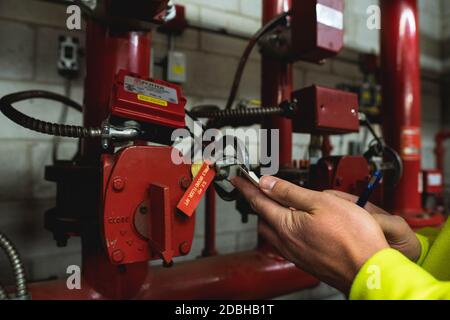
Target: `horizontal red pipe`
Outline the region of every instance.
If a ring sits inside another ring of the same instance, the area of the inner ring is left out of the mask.
[[[172,268],[153,267],[149,269],[148,275],[135,298],[144,300],[151,299],[167,300],[172,299],[186,300],[205,299],[267,299],[291,293],[318,285],[318,280],[298,269],[295,265],[269,253],[259,250],[253,251],[217,256],[177,263]],[[29,288],[33,299],[40,300],[96,300],[105,298],[83,283],[81,290],[68,290],[65,280],[54,281],[31,284]]]

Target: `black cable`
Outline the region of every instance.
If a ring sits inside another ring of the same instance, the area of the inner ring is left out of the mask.
[[[285,12],[275,17],[255,33],[249,41],[240,59],[239,64],[236,71],[233,82],[225,109],[229,109],[232,108],[234,102],[238,91],[244,70],[250,55],[254,47],[261,38],[268,32],[280,24],[285,23],[287,16],[290,15],[290,12]]]
[[[82,107],[76,102],[64,96],[55,93],[44,91],[24,91],[4,96],[0,101],[0,110],[7,118],[21,126],[37,132],[57,136],[76,138],[96,138],[101,137],[101,128],[89,128],[78,126],[59,124],[42,121],[38,119],[33,118],[22,113],[13,107],[12,104],[18,102],[31,99],[38,98],[46,99],[56,101],[67,105],[77,110],[82,111]]]
[[[61,140],[61,138],[56,136],[53,137],[52,159],[53,163],[56,163],[58,160],[58,153]],[[58,123],[64,124],[66,123],[69,112],[69,108],[67,105],[63,105],[63,109],[60,116],[58,120]],[[71,81],[70,79],[66,79],[65,86],[65,91],[64,93],[66,97],[70,97],[71,95]]]
[[[366,126],[371,134],[382,149],[385,147],[385,143],[384,143],[383,139],[380,138],[375,131],[371,122],[365,117],[361,122]]]

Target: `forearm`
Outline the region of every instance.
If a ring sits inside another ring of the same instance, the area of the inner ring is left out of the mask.
[[[387,249],[377,253],[365,263],[355,278],[350,294],[350,299],[355,300],[394,300],[407,299],[411,300],[434,299],[450,299],[450,282],[440,282],[423,269],[395,250],[391,249]]]

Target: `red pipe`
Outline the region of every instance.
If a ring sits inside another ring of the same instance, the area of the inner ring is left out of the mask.
[[[384,136],[387,144],[397,150],[402,157],[404,170],[402,178],[394,189],[386,187],[385,197],[387,206],[391,211],[404,217],[412,227],[419,227],[439,225],[443,222],[443,218],[440,214],[426,213],[422,207],[421,186],[421,90],[418,9],[416,0],[380,0],[382,16],[381,23],[381,54],[383,105],[383,124]]]
[[[293,70],[292,65],[281,61],[280,59],[273,58],[267,55],[263,55],[262,60],[262,105],[267,106],[279,105],[282,101],[290,99],[293,89]],[[279,129],[280,137],[279,147],[280,163],[280,167],[292,167],[292,120],[277,116],[271,118],[269,122],[264,126],[270,129]],[[267,23],[276,16],[291,9],[292,4],[292,0],[263,0],[263,23]]]
[[[206,192],[205,211],[205,239],[204,248],[202,254],[203,257],[213,256],[217,255],[216,244],[215,240],[216,226],[216,193],[214,188],[210,187]]]
[[[416,0],[380,0],[382,16],[381,37],[381,61],[382,73],[384,137],[389,145],[402,154],[404,169],[403,177],[396,187],[395,192],[390,191],[386,195],[386,201],[391,210],[405,217],[415,217],[423,212],[419,184],[419,178],[421,166],[420,155],[416,157],[406,157],[402,145],[402,133],[409,128],[420,131],[421,121],[421,85],[419,59],[419,31]],[[420,133],[415,146],[420,149]]]
[[[262,89],[261,93],[262,105],[266,106],[277,105],[286,100],[290,100],[293,89],[293,68],[292,64],[287,63],[263,53],[262,60]],[[292,156],[293,146],[293,127],[291,119],[275,116],[264,124],[264,127],[270,129],[279,129],[279,160],[280,168],[293,166]],[[267,23],[276,16],[291,9],[293,0],[263,0],[263,23]],[[269,251],[273,251],[271,244],[266,242],[263,238],[259,237],[258,242],[258,247],[262,250]],[[314,285],[319,284],[318,280],[314,280]],[[311,276],[304,274],[305,278]]]
[[[117,31],[98,22],[89,20],[87,24],[86,53],[87,60],[86,67],[87,72],[85,82],[84,113],[84,125],[87,126],[99,127],[108,116],[110,112],[109,107],[109,100],[115,76],[120,69],[125,69],[129,71],[138,73],[146,77],[150,75],[151,32],[131,32]],[[87,158],[93,161],[98,161],[101,150],[98,141],[85,140],[83,144],[83,155]]]
[[[267,252],[258,250],[228,255],[218,256],[178,263],[170,268],[151,268],[138,293],[130,298],[137,299],[180,299],[184,300],[199,299],[267,299],[294,292],[302,288],[308,288],[317,284],[317,280],[303,272],[291,263],[281,260]],[[106,299],[83,281],[81,290],[68,290],[65,280],[49,282],[35,283],[30,285],[30,291],[33,299],[40,300],[48,299],[61,300],[88,300]]]
[[[116,75],[121,68],[148,77],[150,72],[151,32],[139,32],[119,30],[90,19],[87,24],[86,55],[86,65],[87,73],[85,81],[84,113],[84,126],[99,127],[110,114],[109,105],[109,100]],[[100,227],[95,223],[97,216],[101,216],[101,191],[99,190],[97,198],[90,198],[92,213],[96,215],[82,233],[82,256],[84,277],[95,290],[102,293],[111,298],[126,298],[132,296],[139,288],[146,275],[148,268],[148,263],[138,263],[124,267],[119,267],[111,264],[104,251]],[[85,140],[82,149],[83,161],[95,166],[100,166],[100,156],[103,151],[99,140]],[[85,183],[99,183],[99,181],[88,181]]]

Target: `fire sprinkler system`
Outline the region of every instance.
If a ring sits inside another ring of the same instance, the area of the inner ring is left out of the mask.
[[[356,94],[316,84],[305,88],[294,88],[292,64],[300,60],[318,64],[339,54],[343,47],[344,25],[344,0],[263,0],[263,26],[250,40],[240,61],[225,108],[194,107],[191,111],[185,109],[187,100],[183,92],[184,73],[174,82],[150,77],[152,32],[157,24],[165,32],[180,33],[186,26],[183,7],[175,7],[167,0],[99,1],[94,9],[86,7],[86,74],[83,106],[59,94],[43,91],[29,91],[10,94],[0,99],[0,110],[11,121],[25,128],[44,134],[80,139],[80,150],[72,161],[57,161],[46,169],[45,178],[58,186],[55,207],[45,213],[45,228],[52,233],[57,245],[63,248],[72,237],[82,237],[83,290],[67,291],[64,280],[26,284],[17,251],[6,237],[0,236],[2,247],[7,247],[18,278],[16,298],[51,299],[214,299],[225,298],[266,299],[317,285],[318,281],[278,255],[268,243],[260,241],[256,250],[219,256],[215,248],[215,223],[217,195],[228,201],[235,201],[244,223],[251,212],[250,206],[224,184],[231,173],[229,167],[217,164],[209,182],[198,179],[203,172],[191,164],[175,164],[172,155],[180,152],[170,143],[173,131],[187,127],[186,117],[196,120],[203,119],[204,128],[236,127],[259,124],[264,128],[279,130],[280,177],[300,185],[317,190],[334,189],[360,195],[374,171],[383,171],[382,187],[372,196],[371,201],[388,207],[406,218],[414,227],[441,224],[444,218],[437,210],[423,208],[419,184],[425,176],[427,194],[437,194],[443,191],[436,185],[438,172],[421,172],[420,167],[420,78],[416,0],[382,0],[381,62],[383,93],[384,133],[380,137],[366,115],[359,110],[359,101]],[[185,214],[177,205],[196,182],[206,196],[205,243],[203,258],[174,264],[173,258],[189,254],[194,237],[195,213]],[[84,126],[51,123],[28,116],[14,107],[14,103],[35,98],[57,101],[83,112]],[[235,108],[235,101],[248,56],[256,46],[260,47],[262,58],[261,105]],[[365,126],[372,134],[374,143],[361,155],[331,155],[329,136],[359,132]],[[61,69],[72,71],[78,68],[75,55],[78,45],[71,37],[61,40]],[[311,134],[310,159],[292,159],[292,133]],[[239,164],[244,172],[253,175],[262,172],[259,166],[250,167],[245,163]],[[163,267],[149,267],[149,261],[162,260]],[[186,62],[169,62],[173,71]]]

